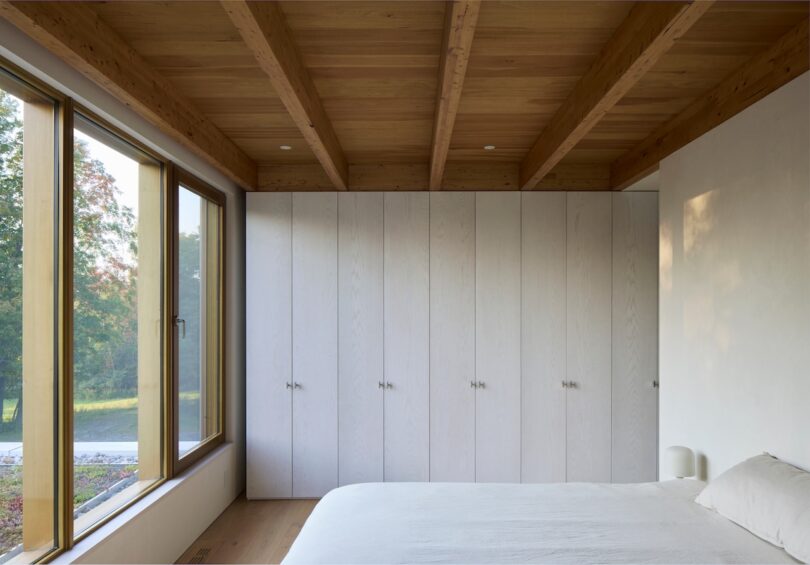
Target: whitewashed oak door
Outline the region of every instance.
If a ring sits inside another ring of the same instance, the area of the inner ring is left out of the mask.
[[[343,193],[338,196],[338,285],[338,449],[340,485],[383,481],[383,399],[384,391],[383,358],[383,193]]]
[[[475,481],[475,389],[471,386],[475,381],[475,193],[436,193],[430,195],[430,481]]]
[[[612,364],[612,482],[645,482],[657,480],[658,474],[658,257],[658,194],[654,192],[625,192],[613,194],[613,249]]]
[[[425,193],[385,193],[384,216],[385,243],[384,254],[384,363],[385,367],[384,442],[384,477],[386,481],[429,481],[429,459],[429,383],[430,379],[429,356],[429,195]]]
[[[568,382],[566,412],[566,475],[569,482],[611,482],[611,330],[612,230],[611,193],[567,193],[567,329],[566,360]]]
[[[246,383],[246,420],[247,498],[282,498],[292,496],[292,256],[292,194],[247,194],[246,253],[250,259],[246,263],[246,294],[249,298],[250,307],[246,309],[246,370],[249,377]]]
[[[475,281],[476,303],[475,317],[476,397],[475,451],[476,455],[476,480],[480,482],[519,482],[521,467],[521,363],[521,304],[521,202],[519,193],[480,192],[476,194],[476,236]]]
[[[566,378],[566,194],[557,192],[527,192],[522,194],[522,296],[521,301],[522,427],[522,482],[566,482],[566,388],[561,385]]]
[[[333,193],[294,193],[292,200],[292,284],[293,316],[292,321],[293,379],[294,383],[292,432],[293,454],[293,497],[319,497],[338,485],[337,427],[338,423],[337,385],[338,323],[338,267],[337,263],[338,225],[337,195]]]

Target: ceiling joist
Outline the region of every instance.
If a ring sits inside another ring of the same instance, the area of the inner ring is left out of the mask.
[[[445,25],[433,130],[429,186],[430,190],[437,190],[441,188],[454,125],[459,106],[471,48],[480,9],[480,0],[455,0],[446,7]]]
[[[261,67],[269,77],[279,97],[324,169],[335,188],[342,190],[348,189],[348,167],[347,160],[310,76],[295,45],[281,9],[276,2],[255,2],[244,0],[222,0],[222,5]]]
[[[711,0],[698,0],[694,2],[641,2],[635,5],[603,49],[596,60],[554,115],[521,164],[520,185],[522,189],[533,189],[630,89],[712,5]]]
[[[252,190],[257,186],[257,166],[252,160],[174,88],[170,82],[154,69],[89,7],[70,2],[4,2],[0,3],[0,15],[66,62],[132,108],[151,123],[215,167],[242,187]]]
[[[611,185],[615,191],[624,189],[654,171],[660,161],[798,76],[810,69],[810,61],[808,25],[810,20],[806,19],[764,52],[755,56],[709,92],[695,101],[679,114],[662,125],[634,148],[613,163],[611,169]]]

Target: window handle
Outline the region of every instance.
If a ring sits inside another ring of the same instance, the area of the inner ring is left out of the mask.
[[[178,317],[175,317],[175,325],[179,328],[182,324],[182,329],[180,335],[181,339],[185,339],[186,335],[186,320]]]
[[[293,387],[293,386],[291,382],[287,382],[286,384],[286,388],[288,389],[292,389]]]

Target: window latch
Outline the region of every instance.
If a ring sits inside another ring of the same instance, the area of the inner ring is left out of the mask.
[[[185,339],[186,335],[186,322],[183,318],[175,317],[175,324],[178,328],[182,325],[181,335],[181,339]]]

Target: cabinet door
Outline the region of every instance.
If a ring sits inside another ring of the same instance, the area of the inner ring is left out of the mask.
[[[611,478],[611,287],[612,272],[611,225],[612,210],[610,193],[567,193],[567,379],[575,384],[567,392],[567,481],[609,482]]]
[[[246,486],[248,498],[282,498],[292,496],[292,447],[291,443],[292,403],[291,391],[286,385],[292,381],[291,320],[291,194],[247,194],[246,209],[246,301],[249,306],[246,312]]]
[[[566,194],[558,192],[527,192],[522,195],[522,349],[521,353],[522,371],[522,482],[564,482],[566,478],[566,391],[562,384],[566,376]]]
[[[293,361],[293,379],[298,387],[293,391],[293,497],[320,497],[337,485],[337,305],[338,301],[337,258],[337,195],[333,193],[294,193],[292,217]]]
[[[338,433],[339,485],[365,482],[378,482],[383,480],[383,389],[377,385],[383,381],[383,193],[343,193],[338,196],[339,217],[338,250],[339,290],[338,305],[338,400]]]
[[[475,193],[442,193],[430,193],[430,477],[432,481],[475,481],[475,390],[469,385],[475,378]]]
[[[386,481],[429,481],[429,237],[429,195],[425,193],[385,193],[385,230],[384,307],[385,317],[384,344],[385,380],[391,386],[385,390],[384,474]]]
[[[479,192],[476,196],[476,371],[479,386],[476,392],[476,480],[480,482],[520,482],[521,389],[520,338],[521,252],[521,210],[519,193]]]
[[[614,482],[644,482],[657,480],[658,379],[658,194],[651,192],[613,193],[613,321],[612,342],[613,348],[612,393],[612,478]]]

